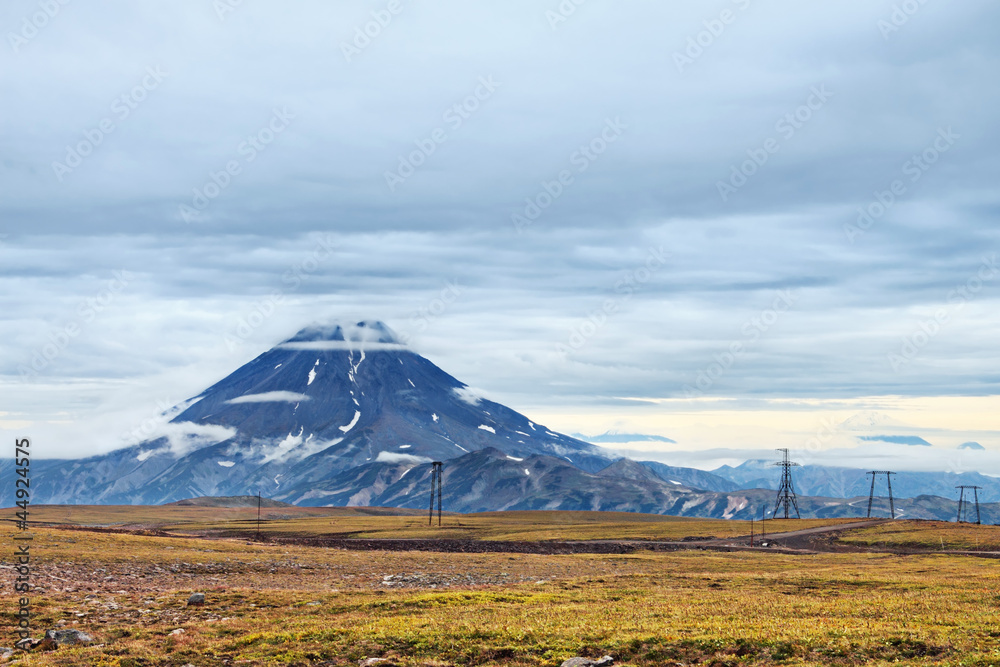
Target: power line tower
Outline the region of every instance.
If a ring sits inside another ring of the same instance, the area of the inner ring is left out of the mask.
[[[891,519],[895,520],[894,502],[891,484],[891,475],[897,474],[895,472],[882,470],[870,471],[865,474],[872,475],[872,481],[868,504],[867,518],[871,517],[872,506],[874,497],[876,476],[885,474],[888,488]]]
[[[978,499],[978,490],[983,487],[968,485],[962,485],[955,487],[960,490],[960,494],[958,510],[958,517],[957,522],[963,523],[963,505],[966,518],[965,522],[970,523],[967,516],[969,508],[969,500],[965,495],[965,490],[970,489],[973,491],[976,515],[976,524],[980,526],[981,520]]]
[[[784,507],[784,519],[790,518],[790,509],[794,508],[796,516],[796,518],[800,518],[796,496],[793,487],[791,473],[791,468],[800,464],[789,461],[789,450],[786,448],[780,448],[775,451],[783,452],[783,460],[774,464],[782,467],[782,480],[778,491],[776,504],[773,517],[777,517],[779,508]]]
[[[433,525],[434,504],[435,494],[435,486],[437,491],[438,513],[438,525],[441,526],[442,504],[442,493],[443,463],[439,461],[432,462],[431,489],[429,519],[429,525]]]

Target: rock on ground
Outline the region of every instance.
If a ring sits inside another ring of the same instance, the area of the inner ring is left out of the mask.
[[[574,657],[567,660],[562,663],[561,667],[608,667],[614,664],[614,660],[611,656],[607,655],[597,660],[581,657]]]
[[[54,641],[58,646],[69,645],[73,645],[81,643],[89,643],[93,641],[93,637],[86,633],[75,629],[51,629],[46,631],[45,635],[45,639]]]

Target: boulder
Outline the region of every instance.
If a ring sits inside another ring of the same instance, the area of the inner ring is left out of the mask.
[[[45,640],[52,640],[57,646],[83,644],[93,642],[93,637],[86,633],[75,629],[61,629],[47,630],[45,634]]]
[[[205,594],[201,593],[192,593],[189,598],[187,602],[188,605],[201,605],[205,604]]]
[[[562,663],[561,667],[609,667],[614,664],[614,660],[611,656],[607,655],[597,660],[581,657],[574,657],[567,660]]]

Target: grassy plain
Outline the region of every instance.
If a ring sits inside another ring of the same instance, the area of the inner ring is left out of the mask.
[[[17,664],[114,667],[241,665],[356,665],[364,657],[386,657],[401,665],[557,665],[572,655],[614,655],[619,665],[1000,665],[1000,561],[942,554],[907,556],[862,553],[795,556],[762,552],[722,553],[703,551],[617,555],[566,555],[369,552],[180,537],[159,537],[37,528],[33,545],[35,593],[31,596],[36,636],[60,623],[94,634],[94,645],[27,655]],[[716,524],[713,534],[723,536],[727,522],[655,521],[639,516],[627,529],[642,532],[666,524]],[[13,644],[14,596],[3,596],[2,643]],[[564,528],[578,540],[581,524],[629,524],[619,516],[603,521],[567,517]],[[187,596],[196,590],[207,594],[205,606],[186,607]],[[0,569],[0,585],[11,591],[13,571]],[[4,527],[1,536],[13,554],[13,530]],[[467,518],[495,525],[503,516]]]
[[[841,538],[842,542],[849,544],[900,549],[914,549],[978,551],[1000,551],[1000,526],[933,521],[898,521],[849,532]]]
[[[407,515],[399,515],[400,510],[372,508],[264,508],[260,532],[270,535],[336,536],[341,538],[452,539],[515,541],[597,540],[606,539],[633,540],[679,540],[686,537],[729,538],[749,534],[751,529],[749,521],[727,521],[620,512],[582,512],[534,511],[444,515],[442,527],[428,526],[427,513],[416,510],[403,510]],[[196,534],[256,530],[256,508],[222,508],[171,506],[38,506],[32,510],[32,519],[43,522],[85,526],[125,526],[155,528],[175,533]],[[768,520],[765,529],[770,532],[794,530],[853,522],[859,519]],[[758,521],[754,530],[759,534],[761,527]]]

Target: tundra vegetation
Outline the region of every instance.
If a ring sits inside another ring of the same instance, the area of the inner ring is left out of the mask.
[[[93,643],[14,655],[15,664],[115,667],[206,665],[354,665],[369,657],[387,658],[398,665],[559,665],[568,657],[613,655],[618,665],[879,665],[1000,665],[1000,561],[948,551],[994,549],[1000,542],[1000,527],[900,521],[839,534],[835,542],[851,552],[790,554],[762,550],[725,553],[706,550],[604,554],[451,553],[400,551],[354,551],[247,539],[256,531],[256,509],[37,507],[31,518],[67,524],[34,528],[32,605],[34,637],[51,628],[79,629],[93,636]],[[473,540],[543,540],[729,538],[750,533],[748,523],[592,513],[500,513],[444,516],[445,527],[428,529],[426,516],[396,516],[364,510],[272,508],[264,510],[263,535],[330,535],[372,538],[445,536]],[[14,600],[5,595],[2,635],[14,643]],[[73,524],[127,525],[147,533],[83,531]],[[769,521],[768,532],[834,523],[829,521]],[[5,591],[12,587],[13,569],[1,569]],[[205,593],[205,604],[187,605],[193,592]],[[909,554],[880,551],[896,547],[923,551]],[[4,530],[7,545],[12,544],[13,526]]]

